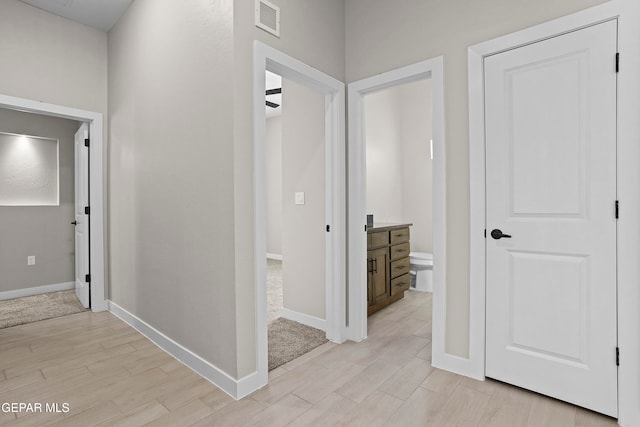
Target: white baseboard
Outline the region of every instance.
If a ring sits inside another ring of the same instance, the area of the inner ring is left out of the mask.
[[[266,384],[259,384],[257,371],[239,380],[236,380],[226,373],[175,341],[168,337],[145,322],[116,304],[112,301],[108,301],[109,311],[145,336],[163,350],[174,357],[179,361],[224,391],[235,399],[240,399]]]
[[[281,311],[281,317],[298,322],[307,326],[309,326],[326,332],[327,324],[326,320],[322,319],[309,315],[284,308]]]
[[[64,282],[66,283],[61,283],[41,286],[8,291],[0,292],[0,300],[5,300],[29,296],[37,295],[52,292],[62,291],[67,290],[74,289],[75,285],[75,282]]]
[[[282,254],[279,254],[267,253],[266,256],[267,259],[278,260],[282,261],[283,257],[282,258]]]

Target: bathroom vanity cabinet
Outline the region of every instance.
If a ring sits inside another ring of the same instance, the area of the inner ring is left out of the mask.
[[[404,291],[409,289],[410,283],[409,271],[410,267],[410,236],[409,227],[413,224],[375,224],[367,229],[367,282],[368,314],[371,314],[404,297]]]

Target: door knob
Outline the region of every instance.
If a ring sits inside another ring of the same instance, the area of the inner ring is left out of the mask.
[[[77,226],[77,221],[74,220],[74,221],[70,223],[75,226],[76,224]]]
[[[503,234],[503,232],[499,229],[495,229],[491,231],[491,237],[497,240],[503,238],[511,238],[512,236],[507,234]]]

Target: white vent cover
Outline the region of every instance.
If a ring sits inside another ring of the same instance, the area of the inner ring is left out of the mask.
[[[255,25],[260,28],[280,38],[280,8],[266,0],[256,0],[255,5]]]

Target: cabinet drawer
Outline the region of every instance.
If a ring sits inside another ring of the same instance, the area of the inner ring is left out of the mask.
[[[390,231],[390,243],[393,245],[400,243],[409,242],[410,237],[409,228],[407,227],[408,228],[403,228]]]
[[[394,260],[406,257],[408,257],[410,252],[410,244],[408,243],[403,243],[401,244],[392,246],[391,249],[391,254],[390,256],[391,260]]]
[[[374,232],[368,234],[368,248],[374,248],[384,246],[389,244],[389,232],[386,231],[382,232]]]
[[[396,294],[404,291],[410,288],[410,274],[404,274],[396,278],[392,279],[391,284],[391,294],[392,296]]]
[[[409,273],[410,265],[410,260],[408,256],[404,258],[400,259],[390,262],[390,272],[391,278],[399,277],[400,275]]]

